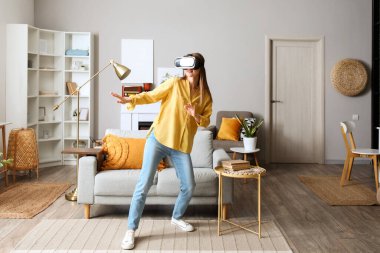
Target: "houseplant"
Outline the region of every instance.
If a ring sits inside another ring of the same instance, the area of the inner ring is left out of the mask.
[[[13,160],[11,159],[4,160],[3,158],[3,154],[4,153],[0,152],[0,169],[7,164],[11,164]]]
[[[258,128],[259,129],[263,122],[263,119],[261,119],[252,123],[239,118],[238,115],[235,115],[236,118],[244,129],[245,131],[243,139],[244,147],[244,149],[249,150],[255,150],[256,148],[257,140],[257,136],[256,136]]]

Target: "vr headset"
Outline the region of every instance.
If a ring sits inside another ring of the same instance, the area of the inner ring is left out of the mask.
[[[190,56],[185,56],[183,57],[179,57],[175,59],[174,64],[176,68],[185,69],[198,69],[202,66],[201,65],[200,61],[195,58],[196,57]]]

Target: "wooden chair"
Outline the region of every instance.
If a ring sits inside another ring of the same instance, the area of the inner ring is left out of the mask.
[[[371,149],[367,148],[363,149],[357,149],[352,132],[355,127],[355,123],[352,121],[346,121],[340,123],[341,128],[341,132],[344,140],[346,151],[346,158],[343,169],[340,184],[342,187],[345,183],[345,182],[350,180],[351,172],[354,160],[356,157],[372,159],[374,170],[375,179],[376,187],[377,192],[379,183],[378,172],[378,158],[380,155],[379,149]]]

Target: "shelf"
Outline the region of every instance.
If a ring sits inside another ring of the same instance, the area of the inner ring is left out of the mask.
[[[59,124],[62,122],[58,121],[40,121],[39,123],[40,125],[49,124]]]
[[[55,57],[61,57],[62,55],[51,54],[47,53],[41,53],[40,51],[39,55],[40,53],[40,56]]]
[[[41,139],[39,139],[38,142],[48,142],[57,141],[61,141],[61,138],[57,138],[53,137],[55,138]]]
[[[59,72],[62,70],[56,69],[46,69],[42,68],[44,69],[39,69],[40,71],[51,72]]]
[[[70,73],[89,73],[89,70],[65,70],[65,72]]]
[[[77,121],[64,121],[64,123],[77,123]],[[79,122],[80,124],[89,123],[89,121],[82,121],[80,120]]]
[[[71,95],[73,96],[67,95],[65,95],[65,99],[66,97],[77,98],[77,95]],[[89,98],[89,96],[80,96],[80,98]]]
[[[76,120],[72,120],[72,115],[76,107],[77,100],[75,95],[71,99],[67,92],[67,82],[84,83],[93,73],[93,34],[86,32],[74,32],[58,31],[35,28],[25,24],[8,24],[5,37],[10,41],[16,42],[10,43],[5,64],[7,68],[5,73],[7,77],[6,87],[8,96],[5,101],[7,105],[5,113],[6,120],[21,128],[29,127],[35,130],[40,157],[40,164],[51,165],[55,164],[59,165],[63,163],[61,152],[64,147],[76,143],[76,134],[79,130],[80,141],[90,145],[90,136],[93,136],[93,127],[89,120],[79,122],[79,129],[76,124]],[[94,93],[94,85],[89,84],[80,91],[80,108],[88,108],[88,119],[92,119],[93,105],[92,101]],[[78,55],[66,55],[67,49],[74,49],[88,50],[88,54]],[[70,100],[60,106],[59,110],[53,111],[54,107],[64,99]],[[45,109],[44,118],[42,116],[42,109]],[[20,113],[14,113],[16,107]],[[45,121],[39,121],[39,116]],[[20,101],[16,98],[20,96]]]
[[[39,95],[40,98],[59,98],[62,96],[58,95]]]
[[[65,55],[65,58],[89,58],[89,56],[83,56],[77,55],[79,56],[71,55]]]
[[[74,141],[78,138],[74,137],[64,137],[64,140],[70,140],[68,141],[73,140],[74,140]],[[80,137],[79,140],[86,140],[90,138],[91,137]]]

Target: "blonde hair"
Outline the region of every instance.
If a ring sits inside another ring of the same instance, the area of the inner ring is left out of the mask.
[[[204,67],[205,60],[203,56],[199,53],[191,53],[184,56],[192,56],[196,58],[196,60],[200,62],[200,66],[199,71],[200,69],[199,76],[199,81],[198,85],[200,89],[200,102],[203,103],[205,94],[207,94],[210,98],[211,102],[213,101],[212,98],[212,97],[208,84],[206,75],[206,71]],[[186,79],[186,76],[184,76],[183,79]]]

